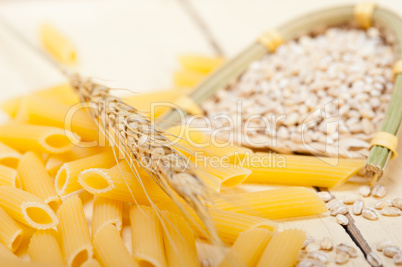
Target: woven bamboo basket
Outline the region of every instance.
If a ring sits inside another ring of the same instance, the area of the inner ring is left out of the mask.
[[[401,53],[402,41],[402,21],[397,14],[371,3],[362,3],[355,5],[347,5],[326,9],[297,18],[261,35],[258,39],[243,51],[223,65],[195,87],[193,91],[186,97],[180,100],[180,108],[187,114],[193,115],[199,113],[201,104],[215,95],[217,91],[225,87],[242,75],[253,61],[260,59],[268,53],[274,53],[276,48],[283,43],[313,32],[318,27],[322,28],[353,23],[364,29],[375,26],[393,37],[393,44],[397,59],[393,70],[395,75],[393,95],[381,126],[371,143],[370,152],[364,170],[368,181],[375,182],[382,177],[390,159],[396,156],[397,136],[402,116],[402,57]],[[180,123],[180,115],[172,109],[164,113],[158,126],[166,128],[173,123]]]

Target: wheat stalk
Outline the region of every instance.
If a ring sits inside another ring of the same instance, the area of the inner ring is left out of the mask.
[[[86,103],[92,103],[91,112],[92,117],[99,126],[111,143],[116,143],[118,147],[134,172],[136,168],[132,160],[137,161],[138,165],[145,169],[148,173],[166,192],[186,215],[182,203],[177,198],[173,191],[182,198],[193,208],[204,224],[209,234],[211,241],[215,243],[221,243],[215,227],[204,204],[208,201],[208,189],[202,180],[193,170],[192,166],[188,164],[187,159],[181,153],[174,149],[163,131],[157,128],[151,120],[142,114],[136,109],[123,102],[121,99],[110,94],[111,88],[94,82],[88,78],[84,78],[77,74],[69,74],[71,86],[80,96],[81,102]]]

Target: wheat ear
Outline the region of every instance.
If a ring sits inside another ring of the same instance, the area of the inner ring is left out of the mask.
[[[110,94],[111,88],[94,82],[88,78],[84,78],[77,74],[69,75],[71,84],[74,90],[79,94],[80,98],[83,103],[91,103],[91,116],[105,134],[107,138],[117,144],[119,150],[133,169],[135,169],[133,162],[134,159],[165,191],[175,202],[183,212],[183,206],[172,191],[185,200],[187,204],[193,208],[205,226],[213,243],[220,243],[216,229],[204,203],[208,201],[208,189],[199,176],[195,174],[191,165],[189,165],[185,157],[171,146],[170,141],[165,135],[163,131],[157,128],[151,120],[142,114],[136,109],[126,104],[121,99]]]

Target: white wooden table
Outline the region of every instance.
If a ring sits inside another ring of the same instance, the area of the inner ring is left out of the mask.
[[[79,52],[79,70],[85,74],[104,79],[106,84],[120,88],[129,88],[134,91],[143,92],[172,87],[171,73],[178,67],[177,56],[185,51],[209,55],[222,55],[232,57],[257,37],[260,33],[296,16],[324,7],[357,1],[283,0],[279,1],[257,0],[179,0],[117,1],[87,1],[0,1],[0,16],[10,22],[28,37],[33,43],[38,43],[38,26],[45,21],[50,22],[65,33],[75,44]],[[0,25],[0,101],[63,82],[63,77],[49,65],[6,32]],[[329,236],[338,243],[343,242],[354,244],[347,232],[335,222],[335,218],[328,215],[322,215],[280,221],[282,228],[300,228],[317,238]],[[376,242],[384,238],[389,238],[402,248],[402,217],[381,217],[377,222],[354,216],[355,224],[374,251]],[[380,183],[386,185],[389,192],[386,198],[402,197],[402,156],[391,163],[388,171]],[[359,185],[348,183],[330,191],[339,198],[352,191],[357,192]],[[398,0],[385,0],[377,2],[402,14],[402,2]],[[349,266],[369,266],[359,251],[359,257],[350,261]],[[211,249],[200,248],[200,257],[210,257]],[[392,260],[381,255],[385,266],[392,266]],[[376,200],[370,197],[366,202],[373,206]],[[402,144],[398,150],[402,155]],[[130,236],[125,230],[124,237]]]

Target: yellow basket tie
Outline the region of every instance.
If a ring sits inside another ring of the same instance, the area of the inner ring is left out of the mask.
[[[192,115],[199,115],[203,114],[203,110],[195,103],[193,99],[188,96],[180,96],[175,102],[175,104],[181,108],[183,110]]]
[[[258,42],[262,44],[269,52],[274,52],[278,46],[280,46],[284,41],[280,33],[275,30],[271,30],[263,34],[258,38]]]
[[[354,14],[355,18],[363,28],[367,29],[367,28],[371,27],[372,23],[372,16],[374,11],[376,7],[376,3],[364,2],[356,5],[354,9]]]
[[[370,149],[374,146],[376,145],[384,147],[389,149],[392,153],[391,159],[397,156],[397,152],[396,151],[398,143],[398,138],[394,135],[390,133],[379,131],[381,132],[377,132],[373,139],[371,141],[370,145]]]
[[[396,76],[397,75],[402,73],[402,60],[398,60],[394,65],[393,70],[393,74],[395,78]]]

